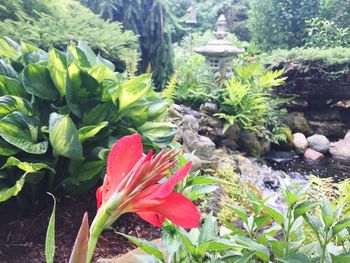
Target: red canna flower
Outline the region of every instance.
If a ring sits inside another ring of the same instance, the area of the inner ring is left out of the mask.
[[[143,148],[140,135],[134,134],[120,139],[113,147],[107,159],[107,172],[102,186],[96,191],[97,204],[99,211],[104,207],[112,207],[116,211],[108,218],[106,225],[112,224],[121,214],[129,212],[135,212],[144,220],[156,226],[161,226],[166,218],[177,225],[186,228],[197,228],[200,217],[198,209],[192,202],[180,193],[174,192],[174,188],[177,183],[186,177],[192,166],[191,162],[187,163],[182,169],[180,169],[168,179],[164,181],[165,177],[169,177],[169,169],[173,167],[176,162],[174,159],[177,154],[173,149],[167,152],[163,151],[154,156],[151,150],[147,155],[143,155]]]

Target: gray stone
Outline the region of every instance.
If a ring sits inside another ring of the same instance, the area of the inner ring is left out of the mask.
[[[344,138],[345,139],[350,139],[350,129],[346,134]]]
[[[218,142],[218,146],[222,147],[226,147],[230,149],[231,150],[236,150],[238,149],[238,145],[236,141],[226,138],[228,139],[219,139]]]
[[[346,125],[344,123],[336,121],[309,121],[309,124],[313,132],[319,134],[332,138],[343,138],[347,131]]]
[[[342,159],[349,161],[350,161],[350,137],[346,137],[346,138],[337,142],[333,143],[330,144],[330,146],[329,150],[333,158]]]
[[[250,155],[256,157],[260,157],[262,152],[261,146],[256,134],[253,133],[247,130],[243,130],[240,135],[239,142],[240,149]]]
[[[218,127],[223,127],[223,121],[220,119],[216,117],[209,116],[207,119],[207,123],[206,124],[211,127],[216,128],[214,127],[220,128]]]
[[[194,171],[199,171],[202,167],[202,162],[196,155],[189,153],[184,153],[183,156],[185,159],[192,162],[192,166],[191,170]]]
[[[268,154],[266,153],[270,152],[271,144],[270,140],[268,140],[268,138],[263,137],[259,139],[259,141],[261,148],[261,154],[262,156]]]
[[[302,154],[304,153],[308,146],[308,142],[304,134],[300,133],[294,133],[293,136],[293,145],[297,153]]]
[[[330,142],[329,141],[324,135],[316,134],[307,138],[308,143],[310,148],[314,150],[322,153],[326,153],[328,151]]]
[[[213,115],[218,112],[218,108],[217,104],[211,102],[207,102],[203,104],[202,104],[200,108],[201,111],[209,115]]]
[[[240,127],[238,125],[234,124],[235,125],[232,125],[228,128],[226,130],[223,135],[226,138],[233,140],[237,142],[239,139],[241,131]]]
[[[286,117],[284,121],[289,128],[290,128],[293,133],[299,132],[305,134],[309,134],[310,132],[310,128],[307,120],[303,112],[290,112]]]
[[[317,161],[322,159],[326,157],[321,153],[310,148],[306,149],[306,150],[304,154],[304,158],[307,160]]]

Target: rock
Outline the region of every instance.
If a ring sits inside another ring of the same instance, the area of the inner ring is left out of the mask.
[[[290,128],[293,133],[299,132],[305,134],[309,134],[310,132],[310,128],[306,118],[305,117],[304,113],[300,112],[290,112],[286,117],[284,121],[289,128]]]
[[[267,138],[263,137],[259,139],[259,141],[261,148],[261,154],[262,156],[267,154],[270,150],[271,146],[271,142]]]
[[[193,153],[203,161],[210,161],[214,159],[215,155],[215,145],[213,141],[207,137],[198,134],[199,126],[198,122],[194,117],[190,115],[186,115],[183,119],[182,126],[182,137],[183,147],[187,153]]]
[[[223,135],[226,138],[231,139],[237,142],[239,139],[241,131],[240,127],[238,125],[234,124],[235,125],[232,125],[228,128],[226,130]]]
[[[310,148],[314,150],[322,153],[326,153],[328,151],[330,142],[329,141],[324,135],[316,134],[307,138],[308,143]]]
[[[293,145],[297,153],[302,154],[303,154],[308,147],[308,142],[304,134],[300,133],[294,133],[293,136]]]
[[[235,140],[230,139],[226,138],[228,139],[219,139],[217,142],[217,143],[219,147],[226,147],[230,149],[231,150],[236,150],[238,149],[238,145]]]
[[[213,115],[218,112],[218,108],[217,104],[211,102],[207,102],[203,104],[202,104],[200,108],[200,110],[204,113],[208,114],[209,115]]]
[[[326,157],[321,153],[310,148],[306,149],[306,150],[304,154],[304,158],[307,160],[311,160],[315,161],[320,160]]]
[[[318,121],[341,121],[341,117],[340,112],[338,109],[328,109],[324,110],[315,110],[307,112],[307,116],[309,120]]]
[[[347,131],[346,125],[344,123],[337,121],[326,121],[328,122],[322,121],[309,121],[309,124],[313,132],[319,134],[323,135],[330,138],[343,138]]]
[[[337,142],[333,143],[330,144],[329,150],[333,158],[342,159],[349,161],[350,161],[350,137],[346,137],[346,138]]]
[[[192,166],[191,171],[199,171],[202,167],[202,162],[196,155],[189,153],[184,153],[183,156],[185,159],[192,162]]]
[[[207,123],[206,124],[211,127],[215,128],[215,127],[219,128],[217,127],[223,127],[223,121],[220,119],[216,117],[209,116],[207,119]]]
[[[293,151],[275,151],[268,153],[265,157],[266,160],[273,162],[279,163],[292,161],[299,158],[299,156]]]
[[[345,139],[350,139],[350,129],[346,134],[344,138]]]
[[[256,157],[260,157],[262,151],[260,143],[256,135],[256,134],[253,133],[247,130],[243,130],[240,135],[239,142],[240,149],[250,155]]]

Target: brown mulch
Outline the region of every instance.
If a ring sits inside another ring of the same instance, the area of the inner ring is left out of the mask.
[[[52,206],[37,211],[34,215],[24,217],[18,215],[0,214],[0,263],[38,263],[45,262],[45,237]],[[68,262],[69,257],[79,228],[85,211],[89,213],[90,224],[96,212],[96,205],[93,191],[78,198],[69,196],[57,197],[56,222],[56,246],[55,263]],[[106,230],[101,236],[95,251],[94,263],[100,258],[111,258],[125,253],[136,247],[115,232],[120,232],[146,239],[151,240],[161,237],[161,230],[150,225],[142,220],[135,214],[126,214],[118,219],[111,230]],[[47,196],[48,200],[52,197]]]

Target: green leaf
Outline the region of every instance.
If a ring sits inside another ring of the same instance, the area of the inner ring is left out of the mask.
[[[24,87],[27,92],[43,99],[53,101],[59,98],[59,93],[56,88],[50,76],[50,72],[46,67],[36,64],[30,64],[24,68],[21,74]]]
[[[78,48],[84,53],[85,57],[88,61],[90,65],[91,66],[95,64],[96,64],[97,58],[96,54],[94,52],[85,41],[79,41],[78,44]]]
[[[38,119],[24,114],[20,112],[13,112],[0,120],[0,136],[7,142],[28,153],[37,154],[42,154],[47,151],[48,141],[38,142],[39,121]]]
[[[208,216],[203,225],[200,231],[200,234],[198,240],[198,244],[200,245],[213,240],[217,239],[218,233],[218,227],[216,218],[213,217],[213,212],[211,212]]]
[[[96,125],[86,126],[79,129],[79,139],[81,143],[82,143],[88,139],[93,137],[98,133],[104,128],[107,127],[108,123],[109,122],[103,122],[98,125]]]
[[[12,65],[7,63],[2,59],[0,59],[0,75],[4,76],[11,79],[15,79],[18,80],[18,73],[13,69]]]
[[[55,247],[55,216],[56,204],[56,200],[54,196],[52,194],[48,193],[50,195],[51,195],[54,201],[54,203],[52,213],[50,217],[49,223],[46,234],[45,249],[45,253],[46,263],[54,263]]]
[[[187,250],[190,255],[194,255],[196,252],[196,248],[189,237],[187,232],[181,229],[176,228],[177,233],[179,236],[184,246]]]
[[[192,176],[188,178],[186,183],[188,186],[197,185],[215,184],[224,184],[233,185],[233,184],[229,182],[222,179],[210,176]]]
[[[172,124],[168,123],[150,122],[146,122],[146,123],[137,129],[139,133],[141,133],[143,137],[145,137],[158,147],[163,148],[167,146],[167,145],[171,143],[176,133],[176,126]]]
[[[89,234],[89,230],[88,215],[86,211],[85,213],[79,231],[74,244],[73,250],[70,257],[69,263],[84,263],[86,262],[88,246]]]
[[[48,62],[48,66],[47,67],[49,71],[52,81],[62,97],[65,96],[66,92],[66,87],[68,78],[67,71],[67,63],[65,55],[60,51],[54,48],[51,48],[49,52]]]
[[[115,71],[115,67],[113,63],[108,60],[104,58],[99,54],[98,54],[96,63],[99,65],[104,65],[108,67],[108,68],[114,72]]]
[[[4,76],[0,76],[0,96],[8,95],[12,95],[20,97],[26,97],[27,94],[25,90],[20,81],[10,78]]]
[[[110,112],[116,108],[113,103],[100,103],[97,105],[85,114],[84,113],[83,120],[83,126],[97,125],[98,124],[103,122],[104,121],[109,119]]]
[[[70,64],[72,62],[81,67],[85,67],[88,68],[92,66],[89,62],[89,61],[86,55],[83,51],[83,50],[73,44],[70,44],[67,49],[67,59]]]
[[[20,46],[15,42],[12,39],[5,37],[1,38],[0,39],[0,57],[8,57],[14,60],[15,60],[19,57],[20,53]]]
[[[83,159],[83,148],[81,143],[79,140],[79,134],[77,129],[70,117],[67,115],[62,115],[55,113],[51,113],[49,121],[49,135],[51,144],[56,155],[60,155],[72,159]]]
[[[321,207],[321,215],[324,222],[326,226],[330,226],[333,222],[334,218],[333,211],[329,202],[326,198],[322,200]]]
[[[69,171],[69,176],[65,179],[65,183],[74,184],[72,185],[77,185],[77,186],[84,182],[88,181],[92,179],[101,172],[105,164],[106,163],[102,160],[97,160],[99,161],[87,161],[82,163],[78,161],[79,162],[73,162],[73,164],[70,164]]]
[[[138,247],[147,253],[155,257],[163,262],[165,262],[163,254],[163,252],[157,248],[154,244],[148,241],[144,240],[128,235],[121,233],[117,233],[119,234],[126,238],[130,241],[132,242]]]
[[[32,107],[30,103],[26,100],[22,98],[16,96],[6,95],[8,96],[4,96],[0,97],[0,119],[11,113],[15,111],[18,111],[23,113],[27,115],[32,115]]]
[[[305,201],[297,205],[294,210],[294,218],[297,219],[298,217],[303,215],[318,204],[318,202],[309,201]]]
[[[350,217],[349,217],[347,218],[346,218],[340,221],[336,224],[334,225],[332,229],[333,229],[333,236],[334,236],[340,232],[344,229],[350,226]]]
[[[332,263],[349,263],[350,261],[350,256],[349,254],[347,255],[336,255],[338,256],[332,255]]]
[[[294,253],[284,258],[281,258],[277,259],[281,262],[286,263],[311,263],[312,261],[304,254],[297,252],[298,253]]]
[[[67,103],[71,110],[77,117],[81,117],[84,113],[85,109],[83,107],[87,102],[92,100],[96,100],[100,97],[101,93],[101,89],[100,85],[97,80],[90,75],[85,70],[73,63],[69,65],[68,70],[69,82],[66,88],[66,97]]]
[[[230,205],[230,208],[232,208],[234,212],[235,213],[245,222],[247,223],[248,219],[248,215],[245,209],[241,207],[232,205]]]
[[[0,156],[10,156],[15,154],[20,151],[19,149],[11,145],[2,139],[0,137]]]
[[[16,158],[11,156],[12,157],[9,157],[4,165],[0,168],[1,170],[6,168],[9,167],[13,167],[13,166],[17,167],[23,171],[27,174],[30,173],[34,173],[44,169],[50,170],[51,172],[55,173],[55,170],[48,165],[44,163],[35,163],[23,162]]]
[[[262,205],[263,209],[273,218],[281,225],[285,224],[284,223],[284,219],[283,214],[282,214],[273,208],[265,205]]]
[[[245,248],[251,251],[254,251],[254,254],[259,258],[265,262],[268,262],[269,258],[269,253],[268,249],[264,246],[255,242],[248,238],[241,236],[235,236],[231,238],[233,239],[232,240],[243,246],[245,246]]]
[[[21,176],[19,180],[16,181],[15,185],[9,188],[1,187],[0,190],[0,202],[3,202],[7,200],[13,196],[16,196],[22,189],[24,185],[26,176],[25,174]]]
[[[190,199],[191,200],[195,200],[205,195],[215,191],[218,187],[219,186],[213,185],[197,185],[199,186],[194,186],[188,191],[189,188],[186,189],[185,193],[186,197]]]

